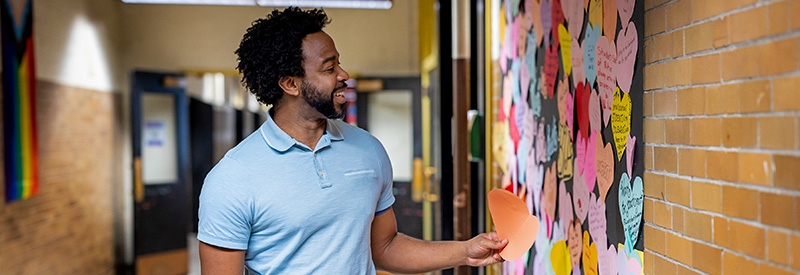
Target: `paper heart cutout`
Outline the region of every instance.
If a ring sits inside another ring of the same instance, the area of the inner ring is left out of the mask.
[[[582,233],[581,226],[579,221],[575,220],[569,227],[568,231],[568,238],[567,242],[569,251],[570,251],[571,265],[574,267],[578,267],[580,263],[583,245],[582,238]]]
[[[618,273],[616,259],[619,256],[613,244],[606,249],[601,246],[597,246],[598,256],[598,265],[599,275],[617,275]]]
[[[553,0],[552,3],[552,18],[551,16],[552,23],[552,27],[555,28],[559,25],[563,24],[565,21],[564,14],[562,9],[561,0]],[[555,29],[553,31],[554,40],[555,44],[559,42],[558,35],[559,35]]]
[[[588,217],[589,232],[590,232],[595,243],[600,247],[604,247],[607,243],[607,235],[606,230],[607,230],[606,207],[605,203],[594,196],[593,192],[590,196],[590,203]]]
[[[546,79],[547,94],[547,98],[553,98],[554,90],[558,72],[559,62],[558,52],[555,47],[551,47],[550,49],[546,51],[545,58],[544,71]]]
[[[548,144],[547,151],[547,155],[546,157],[548,161],[553,154],[557,152],[560,146],[568,144],[561,144],[564,143],[560,140],[560,135],[558,125],[554,116],[551,121],[552,121],[552,125],[547,125],[546,129],[547,133],[547,140]],[[569,142],[570,147],[572,142]]]
[[[584,60],[583,45],[582,47],[574,37],[571,42],[571,57],[572,73],[573,83],[583,82],[586,81],[586,76],[584,68]]]
[[[527,45],[527,36],[529,32],[529,22],[527,21],[527,17],[521,14],[517,17],[517,31],[516,36],[517,34],[517,48],[516,57],[524,57]]]
[[[541,95],[537,92],[538,89],[534,89],[532,88],[538,86],[538,81],[533,81],[535,82],[531,84],[532,90],[528,93],[530,93],[530,100],[531,114],[534,116],[540,116],[542,104],[541,103]]]
[[[535,0],[525,0],[526,9],[526,13],[529,17],[529,21],[531,24],[534,31],[535,41],[536,41],[534,47],[538,47],[541,43],[543,38],[544,31],[543,29],[544,27],[540,18],[541,16],[541,3]],[[528,44],[530,46],[531,41],[529,41]]]
[[[512,89],[512,79],[510,75],[506,75],[503,79],[503,92],[501,100],[501,103],[503,115],[499,117],[500,121],[505,120],[505,116],[509,116],[511,113],[511,106],[513,102],[512,95],[513,94]]]
[[[589,16],[588,23],[590,25],[598,25],[602,30],[603,18],[603,0],[589,0],[588,8],[588,12]]]
[[[580,1],[568,0],[561,3],[566,18],[568,22],[569,31],[575,39],[579,38],[582,28],[584,20],[584,10],[583,5]]]
[[[595,145],[595,162],[598,188],[601,202],[605,201],[609,190],[614,181],[614,159],[612,149],[610,143],[605,145],[602,138],[597,138]]]
[[[577,135],[575,142],[575,175],[583,175],[584,171],[584,167],[586,151],[586,142],[581,135]]]
[[[593,26],[587,24],[583,42],[584,69],[589,85],[593,86],[597,77],[596,62],[596,46],[597,42],[601,35],[601,30],[599,26]]]
[[[568,230],[570,226],[570,222],[574,219],[572,205],[572,200],[570,195],[567,191],[563,179],[559,184],[559,198],[558,196],[559,213],[558,213],[561,224],[567,225],[564,230]],[[569,233],[565,231],[564,234]]]
[[[543,30],[543,34],[545,50],[550,48],[550,41],[552,26],[552,2],[549,0],[542,0],[540,8],[540,20],[542,24]]]
[[[631,185],[630,179],[627,173],[623,173],[620,180],[618,199],[620,214],[625,234],[626,240],[630,245],[628,246],[631,250],[635,246],[638,240],[639,232],[642,219],[643,201],[644,197],[642,179],[637,176],[633,181],[633,185]]]
[[[527,172],[526,183],[531,199],[531,203],[533,206],[537,206],[540,204],[540,200],[542,193],[542,188],[544,177],[544,172],[545,170],[542,164],[536,164],[536,162],[529,159],[527,163]],[[536,208],[531,207],[531,214],[534,214],[539,211],[532,211]]]
[[[613,41],[615,39],[617,19],[617,8],[615,0],[603,0],[603,21],[604,35]]]
[[[531,141],[522,136],[516,153],[518,177],[517,178],[517,182],[522,183],[526,183],[526,176],[528,153],[531,145]]]
[[[615,72],[617,81],[620,87],[625,93],[629,93],[635,66],[636,57],[638,49],[638,34],[634,22],[629,22],[625,30],[620,30],[617,40],[617,60]]]
[[[547,82],[547,78],[545,73],[546,69],[542,69],[541,71],[540,69],[540,76],[539,80],[540,86],[540,92],[542,96],[544,99],[548,99],[549,92],[548,89],[549,83]],[[545,50],[545,59],[547,56],[547,52],[548,54],[549,50]]]
[[[511,40],[509,45],[508,54],[511,58],[512,60],[516,58],[518,53],[519,34],[518,36],[519,29],[519,25],[518,18],[514,17],[509,27],[510,27],[510,32],[507,34],[511,36]]]
[[[576,179],[573,183],[573,193],[572,202],[574,211],[578,220],[582,222],[585,221],[590,207],[590,192],[586,185],[581,182],[579,182],[579,178],[583,178],[583,174],[576,173],[575,179]]]
[[[628,274],[638,275],[642,274],[642,265],[637,253],[633,253],[629,255],[621,248],[617,256],[617,269],[619,274],[623,274],[630,275]]]
[[[519,70],[520,88],[520,102],[527,102],[529,93],[529,87],[531,80],[527,64],[527,56],[523,56],[521,61],[522,65]]]
[[[598,91],[600,92],[601,98],[608,93],[613,93],[616,86],[616,71],[617,54],[616,47],[613,41],[609,41],[604,35],[597,40],[595,55],[596,53],[595,62],[595,67],[597,71],[597,75]]]
[[[599,95],[602,113],[603,123],[603,127],[607,127],[609,122],[612,110],[614,92],[615,91],[620,89],[617,87],[615,87],[614,91],[603,90],[599,91]]]
[[[529,214],[530,213],[523,201],[513,194],[505,190],[500,189],[496,189],[489,192],[488,197],[488,204],[497,232],[499,238],[508,240],[508,243],[500,253],[504,260],[515,260],[519,258],[529,250],[533,244],[539,227],[539,222],[537,217]]]
[[[573,116],[574,102],[573,95],[569,91],[568,83],[564,81],[559,81],[557,97],[557,108],[559,112],[559,121],[567,125],[568,129],[570,129],[570,137],[573,123]]]
[[[585,87],[583,83],[578,83],[576,89],[576,104],[578,125],[579,131],[584,140],[587,140],[590,131],[589,118],[589,108],[590,90]]]
[[[547,148],[548,144],[546,141],[546,136],[544,118],[542,118],[538,124],[537,136],[536,141],[536,158],[538,162],[547,162]]]
[[[630,20],[634,11],[635,4],[635,0],[616,0],[616,3],[620,18],[621,19],[622,25],[626,25]]]
[[[538,76],[537,69],[537,52],[538,48],[535,44],[535,29],[532,33],[528,34],[527,38],[529,47],[527,47],[525,54],[523,64],[524,62],[526,68],[528,72],[528,77],[536,84]]]
[[[631,137],[629,133],[628,140],[626,147],[626,160],[628,174],[632,175],[633,173],[633,168],[634,150],[636,142],[636,138],[635,136]]]
[[[570,35],[568,30],[563,25],[558,25],[558,29],[560,45],[562,66],[564,73],[566,76],[570,75],[572,66],[571,63],[571,57],[572,39]]]
[[[573,143],[571,140],[570,129],[565,125],[559,122],[558,127],[558,141],[559,145],[558,152],[558,159],[557,163],[558,171],[558,177],[564,180],[570,180],[573,176],[573,159],[574,161]]]
[[[617,161],[621,161],[622,156],[627,145],[628,139],[630,132],[631,110],[631,97],[626,93],[622,93],[617,90],[615,91],[611,119],[612,130],[614,138],[615,148],[617,152]]]
[[[557,186],[556,181],[556,167],[554,162],[545,172],[544,183],[544,193],[545,213],[550,220],[555,219]]]
[[[513,147],[507,148],[509,149],[513,152],[516,152],[519,143],[520,137],[519,131],[517,126],[516,111],[516,105],[512,105],[509,120],[509,124],[510,136],[513,143]]]
[[[590,93],[589,103],[588,107],[589,117],[589,122],[590,128],[592,132],[601,132],[603,127],[602,118],[600,98],[596,91],[592,90]]]
[[[588,7],[590,0],[584,0],[584,7],[585,11],[588,11]]]
[[[522,65],[519,59],[514,59],[512,62],[509,75],[511,76],[511,82],[510,82],[512,90],[512,98],[514,105],[520,102],[521,94],[520,83],[519,78]]]
[[[571,256],[569,252],[565,241],[561,241],[555,242],[550,252],[550,260],[552,264],[553,270],[555,275],[570,275],[572,271]]]
[[[585,275],[598,275],[598,260],[597,247],[595,243],[590,243],[589,233],[585,231],[583,233],[583,247],[582,251],[583,269]]]

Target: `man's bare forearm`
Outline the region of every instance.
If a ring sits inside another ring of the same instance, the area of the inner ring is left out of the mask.
[[[391,272],[406,273],[422,273],[431,271],[444,269],[467,264],[467,258],[465,242],[453,241],[427,241],[421,240],[399,233],[379,251],[373,251],[380,255],[373,255],[376,266],[380,268]]]

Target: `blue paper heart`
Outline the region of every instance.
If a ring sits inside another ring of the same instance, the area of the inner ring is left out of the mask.
[[[584,50],[584,70],[590,86],[593,86],[597,76],[597,72],[595,66],[595,51],[597,42],[601,35],[601,29],[598,24],[593,26],[587,23],[583,44]]]
[[[632,187],[627,173],[622,173],[619,184],[619,192],[618,201],[623,228],[626,236],[626,248],[627,248],[632,250],[638,240],[640,225],[642,220],[643,208],[643,199],[644,199],[642,179],[638,176],[634,179]]]

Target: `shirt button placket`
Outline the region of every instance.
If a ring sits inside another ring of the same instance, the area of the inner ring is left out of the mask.
[[[317,154],[315,151],[313,155],[314,160],[315,168],[317,171],[319,182],[321,188],[326,188],[331,186],[331,184],[327,176],[324,171],[324,166],[320,159],[319,159]]]

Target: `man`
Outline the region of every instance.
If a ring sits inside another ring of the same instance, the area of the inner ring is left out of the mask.
[[[393,204],[391,164],[385,151],[379,141],[359,128],[353,127],[337,119],[343,117],[345,100],[343,94],[349,74],[339,66],[339,55],[331,38],[321,29],[330,22],[323,10],[303,11],[297,8],[288,8],[282,11],[275,10],[264,19],[257,19],[243,37],[237,53],[244,84],[263,104],[272,105],[266,121],[260,128],[227,153],[207,176],[200,198],[199,223],[200,257],[203,274],[297,274],[375,274],[376,269],[405,273],[417,273],[463,265],[486,265],[502,261],[498,252],[507,241],[500,241],[495,233],[482,234],[466,242],[426,242],[397,233]]]

